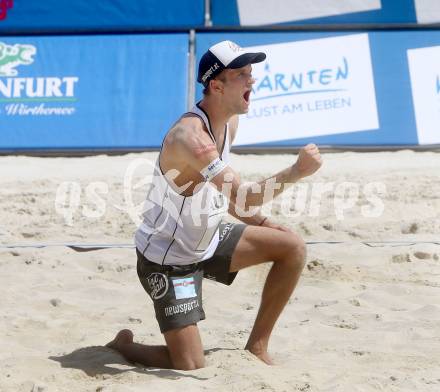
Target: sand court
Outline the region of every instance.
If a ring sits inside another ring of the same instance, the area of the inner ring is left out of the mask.
[[[308,263],[298,286],[275,328],[269,349],[277,366],[269,368],[243,349],[255,317],[268,265],[242,270],[230,288],[205,280],[203,297],[207,319],[199,324],[207,360],[206,368],[189,372],[144,368],[126,362],[120,355],[104,346],[122,327],[132,329],[138,341],[148,344],[163,344],[151,303],[137,280],[132,236],[136,228],[135,213],[142,201],[156,153],[146,153],[78,158],[0,157],[0,246],[1,350],[0,357],[0,391],[138,391],[145,390],[256,391],[437,391],[440,387],[440,247],[438,234],[440,230],[440,154],[434,152],[324,153],[324,164],[320,171],[289,194],[289,199],[276,199],[271,208],[274,220],[295,230],[308,242]],[[285,155],[232,155],[232,166],[238,168],[245,181],[259,180],[293,162],[296,157]],[[65,244],[121,244],[127,247],[81,252],[60,245]],[[47,247],[5,247],[13,245],[52,245]]]

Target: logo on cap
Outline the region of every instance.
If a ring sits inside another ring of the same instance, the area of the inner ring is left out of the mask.
[[[205,83],[208,78],[218,69],[220,68],[220,67],[217,62],[209,68],[202,77],[202,82]]]
[[[242,48],[238,45],[231,41],[227,41],[228,43],[229,48],[234,52],[239,52],[244,51],[243,48]]]

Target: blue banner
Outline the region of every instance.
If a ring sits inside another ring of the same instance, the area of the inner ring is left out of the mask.
[[[399,145],[440,144],[440,31],[394,31],[319,33],[315,32],[257,33],[206,33],[197,35],[197,60],[212,45],[227,38],[244,47],[266,52],[267,58],[265,62],[253,65],[253,74],[256,79],[248,113],[240,117],[240,124],[235,143],[241,146],[295,146],[313,142],[323,145]],[[202,97],[201,86],[197,86],[197,99]]]
[[[165,27],[195,27],[204,25],[204,0],[170,0],[166,1],[146,0],[132,0],[128,1],[118,0],[107,1],[71,0],[50,0],[40,1],[18,0],[0,0],[0,33],[12,31],[16,33],[21,32],[27,33],[42,31],[65,31],[115,29]]]
[[[353,24],[376,23],[385,24],[408,23],[440,23],[440,9],[438,2],[430,0],[374,0],[352,1],[328,0],[314,0],[312,6],[308,1],[298,0],[273,0],[269,1],[263,0],[211,0],[211,13],[214,26],[241,26],[282,25],[309,24]]]
[[[158,147],[171,124],[187,108],[188,34],[152,34],[148,35],[39,37],[0,37],[0,149],[73,149]]]

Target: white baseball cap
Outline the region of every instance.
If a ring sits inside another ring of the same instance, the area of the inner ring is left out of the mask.
[[[210,47],[206,53],[202,57],[199,63],[198,74],[197,81],[206,87],[211,79],[213,79],[225,69],[233,69],[240,68],[247,65],[261,62],[266,59],[266,54],[262,52],[251,52],[244,49],[232,41],[225,40]]]

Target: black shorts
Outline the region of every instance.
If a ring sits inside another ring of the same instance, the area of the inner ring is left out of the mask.
[[[162,265],[149,261],[136,248],[137,256],[137,273],[142,285],[153,301],[157,320],[162,333],[192,324],[205,319],[205,314],[202,304],[202,281],[204,277],[228,285],[232,283],[238,272],[228,272],[232,255],[246,225],[242,224],[222,223],[219,230],[220,242],[213,256],[201,262],[188,265]]]

